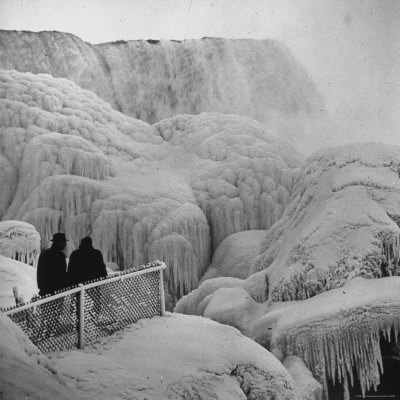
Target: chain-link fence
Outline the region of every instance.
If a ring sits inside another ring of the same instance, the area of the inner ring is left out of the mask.
[[[44,297],[30,303],[2,310],[14,322],[18,325],[29,338],[41,351],[46,352],[64,350],[83,346],[98,338],[106,336],[142,318],[164,315],[165,311],[165,305],[163,283],[163,271],[166,267],[164,263],[158,261],[141,267],[133,271],[129,270],[112,277],[89,283],[58,293],[53,296]]]

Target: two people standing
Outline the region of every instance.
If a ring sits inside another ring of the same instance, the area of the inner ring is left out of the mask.
[[[87,237],[83,238],[78,250],[72,251],[67,270],[66,256],[64,252],[67,240],[64,233],[55,233],[52,240],[52,246],[40,254],[37,269],[37,282],[40,296],[50,295],[59,290],[82,283],[107,276],[106,267],[104,263],[102,253],[98,250],[93,248],[91,238]]]

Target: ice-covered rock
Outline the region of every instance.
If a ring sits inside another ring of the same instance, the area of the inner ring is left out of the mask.
[[[36,269],[32,266],[0,255],[0,307],[4,308],[16,305],[15,304],[15,297],[12,289],[16,286],[18,290],[18,296],[22,296],[24,302],[30,301],[32,297],[38,293],[38,290],[36,282]]]
[[[56,399],[65,400],[73,400],[78,398],[74,394],[66,385],[50,359],[42,354],[27,338],[19,328],[0,312],[0,329],[1,333],[0,350],[0,394],[2,398],[9,400],[31,399],[34,400],[52,400]]]
[[[400,277],[388,277],[380,279],[368,279],[358,278],[354,279],[341,288],[333,289],[306,300],[273,304],[265,315],[256,322],[253,333],[255,340],[264,345],[280,358],[290,355],[295,355],[301,358],[314,375],[324,386],[324,390],[327,391],[327,381],[338,382],[346,387],[355,385],[356,378],[359,382],[363,396],[367,390],[378,387],[382,370],[382,357],[379,344],[381,332],[389,341],[392,329],[396,338],[400,331]]]
[[[278,138],[263,125],[250,119],[231,115],[209,114],[179,116],[152,126],[117,112],[91,92],[81,89],[66,79],[55,79],[48,75],[21,74],[15,71],[1,71],[0,76],[0,152],[8,167],[0,177],[0,184],[8,187],[6,195],[0,196],[2,219],[17,219],[33,224],[40,234],[42,248],[48,247],[50,238],[57,231],[64,231],[69,240],[67,252],[76,248],[83,236],[91,235],[95,246],[101,249],[106,260],[125,268],[143,264],[153,259],[160,259],[168,262],[167,285],[171,295],[179,297],[195,288],[209,264],[211,253],[226,236],[243,230],[262,229],[271,225],[280,217],[287,203],[302,158],[287,142]]]
[[[70,34],[57,32],[30,32],[0,31],[0,69],[14,69],[21,72],[46,73],[59,78],[67,78],[81,87],[92,91],[118,111],[151,123],[179,114],[196,114],[206,111],[237,114],[250,117],[266,123],[271,113],[279,115],[309,114],[320,109],[322,102],[321,97],[304,69],[294,58],[283,44],[273,40],[233,40],[213,38],[205,38],[201,40],[169,41],[121,41],[96,45],[91,45]]]
[[[376,143],[366,143],[343,146],[318,152],[305,163],[300,176],[293,190],[290,201],[282,217],[267,233],[263,243],[261,254],[253,263],[251,271],[267,270],[271,299],[275,301],[304,299],[326,290],[343,285],[348,280],[358,276],[368,278],[378,278],[382,276],[398,274],[400,223],[400,148]]]
[[[164,318],[154,318],[150,320],[143,320],[121,333],[105,339],[93,349],[63,353],[57,357],[56,364],[58,370],[77,397],[86,399],[149,398],[191,399],[200,398],[205,400],[218,399],[242,400],[247,398],[260,400],[275,399],[295,399],[293,380],[280,362],[265,349],[253,341],[243,336],[235,329],[214,322],[204,318],[174,314],[169,314]]]
[[[25,222],[13,220],[9,220],[5,221],[0,221],[0,255],[21,261],[21,263],[29,264],[35,266],[40,252],[40,236],[34,226]]]

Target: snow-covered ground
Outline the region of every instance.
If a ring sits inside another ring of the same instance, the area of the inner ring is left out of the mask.
[[[247,398],[260,400],[275,399],[295,399],[294,383],[288,372],[274,356],[255,342],[241,335],[237,330],[200,317],[170,314],[166,316],[141,321],[83,350],[74,350],[58,353],[52,353],[48,356],[40,355],[38,351],[6,317],[0,316],[2,339],[0,347],[1,367],[0,389],[8,400],[24,398],[35,399],[102,399],[106,400],[135,399],[197,399],[243,400]]]

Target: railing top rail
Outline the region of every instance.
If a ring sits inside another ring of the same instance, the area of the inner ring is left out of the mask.
[[[80,284],[80,285],[71,289],[67,289],[55,294],[51,296],[47,296],[35,301],[27,302],[21,305],[12,307],[10,308],[0,309],[4,315],[8,315],[28,309],[72,294],[77,292],[106,284],[113,282],[120,281],[131,278],[131,277],[138,276],[160,270],[160,271],[166,269],[166,264],[160,261],[156,261],[147,265],[155,264],[155,267],[144,268],[139,270],[135,269],[134,271],[130,272],[132,269],[124,271],[111,275],[110,277],[102,278],[98,280],[84,284]]]

